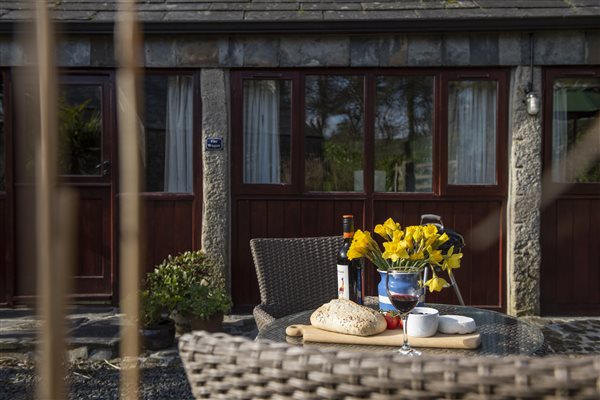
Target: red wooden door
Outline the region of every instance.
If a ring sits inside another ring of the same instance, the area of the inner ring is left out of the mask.
[[[553,68],[545,71],[545,96],[543,204],[541,226],[542,250],[541,287],[541,311],[543,315],[600,315],[600,258],[597,253],[600,248],[600,237],[597,230],[600,225],[600,68]]]
[[[69,187],[78,193],[77,216],[77,236],[74,278],[74,296],[96,299],[109,299],[112,295],[112,286],[113,270],[111,261],[112,239],[111,229],[112,209],[111,199],[114,176],[112,172],[113,154],[112,140],[114,123],[112,101],[113,97],[111,75],[93,75],[63,77],[60,86],[59,125],[59,171],[61,185]]]
[[[114,176],[111,169],[114,160],[113,137],[114,130],[113,73],[108,73],[62,75],[59,82],[58,177],[59,185],[72,189],[77,194],[76,221],[76,237],[73,246],[76,250],[74,269],[72,275],[74,279],[72,293],[75,299],[110,301],[113,295],[112,230],[112,205]],[[15,216],[14,281],[13,302],[30,302],[36,294],[35,207],[33,191],[36,124],[36,96],[27,93],[36,93],[32,87],[22,84],[23,96],[18,100],[19,124],[15,136],[14,212]]]
[[[456,275],[464,299],[469,304],[500,310],[505,309],[504,279],[504,232],[506,180],[507,73],[503,70],[475,70],[451,72],[425,69],[379,70],[344,69],[339,71],[326,70],[278,71],[243,71],[232,74],[232,288],[236,306],[248,306],[259,302],[258,286],[249,248],[249,239],[261,237],[299,237],[341,234],[342,214],[355,214],[355,228],[372,230],[375,225],[392,216],[403,225],[419,223],[421,214],[438,213],[447,226],[465,235],[468,245],[462,266]],[[365,293],[374,295],[379,275],[370,267],[365,270]],[[428,301],[457,302],[452,292],[447,290],[440,296],[429,296]]]

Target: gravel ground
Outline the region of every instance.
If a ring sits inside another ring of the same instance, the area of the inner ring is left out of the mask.
[[[87,362],[71,364],[68,371],[67,386],[69,393],[67,398],[72,400],[79,399],[100,399],[104,400],[119,399],[119,378],[120,370],[104,362]],[[194,399],[183,368],[180,363],[173,363],[173,365],[141,367],[140,399],[179,399],[183,400]],[[34,364],[30,362],[23,362],[13,359],[5,359],[0,361],[0,400],[29,400],[34,398],[34,392],[39,378],[37,378]],[[118,363],[112,365],[119,367]]]

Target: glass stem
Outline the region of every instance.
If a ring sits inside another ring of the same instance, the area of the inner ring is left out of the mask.
[[[408,314],[405,314],[401,316],[403,327],[403,344],[402,348],[405,349],[409,348],[408,342],[407,327]]]

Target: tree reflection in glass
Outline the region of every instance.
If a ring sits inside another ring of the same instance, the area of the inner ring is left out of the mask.
[[[430,76],[378,76],[376,83],[375,137],[375,191],[384,192],[432,192],[432,134],[434,107],[433,102],[433,88],[434,78]]]

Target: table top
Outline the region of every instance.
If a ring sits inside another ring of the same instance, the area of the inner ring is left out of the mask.
[[[481,336],[481,344],[479,348],[474,350],[418,348],[424,354],[455,354],[467,356],[482,356],[539,355],[544,354],[544,338],[540,329],[533,325],[517,318],[496,312],[467,306],[432,304],[426,304],[427,307],[432,307],[438,310],[441,315],[461,315],[470,317],[474,319]],[[285,342],[297,345],[302,345],[302,337],[290,337],[285,334],[285,330],[289,325],[298,324],[310,324],[310,316],[314,310],[308,310],[276,319],[257,335],[257,339],[264,339],[276,342]],[[395,348],[386,346],[329,344],[321,343],[307,343],[303,346],[314,346],[326,348],[346,348],[353,351],[374,351],[378,350],[387,351]]]

